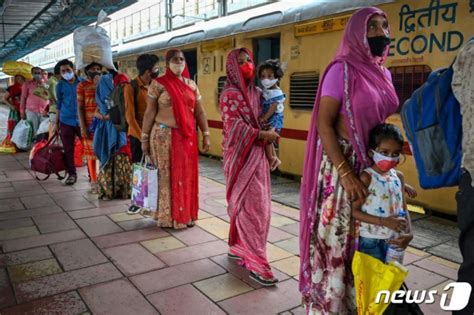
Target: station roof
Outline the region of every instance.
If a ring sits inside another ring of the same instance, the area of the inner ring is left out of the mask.
[[[99,11],[104,9],[109,15],[136,2],[138,0],[109,0],[105,1],[89,0],[0,0],[0,65],[7,60],[16,60],[31,52],[41,48],[56,40],[61,38],[73,32],[75,28],[93,23],[97,18]]]

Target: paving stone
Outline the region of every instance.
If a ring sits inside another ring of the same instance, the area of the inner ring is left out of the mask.
[[[4,212],[8,211],[19,210],[24,209],[23,203],[17,198],[12,198],[14,199],[2,199],[0,203],[0,212]]]
[[[64,211],[60,208],[56,206],[51,206],[53,207],[48,207],[38,208],[30,210],[19,210],[7,212],[0,212],[0,221],[5,220],[10,220],[20,218],[24,218],[53,213],[59,213]]]
[[[159,314],[153,307],[128,280],[121,279],[106,283],[103,283],[89,287],[83,288],[79,290],[82,296],[93,314],[138,314],[142,315],[149,314]]]
[[[90,209],[71,211],[67,212],[73,219],[77,219],[89,217],[106,215],[116,213],[120,213],[126,211],[128,207],[124,205],[118,205],[116,206],[106,207]]]
[[[0,189],[0,193],[8,193],[15,192],[15,189],[12,187],[3,187],[1,188]]]
[[[111,280],[119,278],[123,275],[119,272],[112,264],[108,263],[81,269],[62,273],[45,277],[38,279],[20,283],[15,285],[15,290],[19,303],[27,302],[36,299],[77,289],[83,287]]]
[[[213,217],[215,218],[211,218],[199,220],[196,223],[199,227],[216,236],[219,238],[224,239],[228,237],[229,233],[229,230],[230,224],[218,218]]]
[[[125,212],[120,212],[122,213],[115,213],[107,216],[115,222],[129,221],[132,220],[142,219],[144,218],[142,215],[138,214],[134,214],[132,215]]]
[[[223,220],[228,223],[230,223],[230,219],[229,215],[225,215],[217,217]]]
[[[271,263],[271,266],[276,268],[281,271],[291,276],[295,276],[299,274],[300,260],[300,258],[296,256],[292,256],[292,257],[287,258]]]
[[[37,190],[41,190],[44,188],[36,181],[19,181],[15,182],[12,182],[12,184],[15,190],[18,191],[24,191]]]
[[[55,206],[56,204],[52,198],[50,196],[46,195],[40,195],[38,196],[24,197],[20,198],[22,203],[24,204],[27,209],[40,208],[42,207]]]
[[[32,248],[42,246],[49,245],[61,242],[84,238],[86,237],[80,230],[76,229],[77,230],[72,230],[57,232],[34,236],[18,239],[5,241],[3,245],[3,250],[6,252],[16,251],[24,249]]]
[[[62,185],[59,185],[55,186],[44,186],[44,190],[50,194],[55,193],[62,193],[74,191],[74,188],[70,186]]]
[[[107,258],[103,255],[99,249],[88,239],[79,240],[51,245],[51,249],[54,253],[56,257],[66,272],[67,271],[72,270],[108,262]]]
[[[249,277],[249,271],[243,267],[238,264],[236,260],[229,259],[226,253],[222,255],[217,256],[210,258],[210,259],[219,265],[237,278],[248,284],[254,288],[262,288],[262,286],[250,278]],[[272,267],[272,271],[275,277],[281,281],[288,280],[290,276]]]
[[[206,232],[197,226],[189,229],[174,230],[170,230],[170,233],[175,237],[184,243],[188,245],[194,245],[198,244],[213,241],[218,239],[216,237]]]
[[[216,305],[190,284],[182,286],[157,293],[147,296],[148,300],[159,310],[162,315],[189,314],[191,309],[193,314],[224,315],[225,313]]]
[[[298,289],[298,282],[292,279],[290,279],[279,283],[279,284],[274,287],[270,288],[264,288],[249,292],[227,300],[218,303],[222,308],[230,314],[247,314],[251,315],[256,314],[262,315],[271,314],[276,314],[291,309],[295,308],[301,304],[301,296]]]
[[[454,280],[458,278],[459,264],[454,263],[443,259],[438,257],[432,256],[427,258],[420,260],[414,263],[414,265],[418,266],[424,269],[449,278]]]
[[[1,270],[0,268],[0,310],[2,309],[16,304],[15,296],[14,295],[13,290],[10,284],[6,270],[2,268]]]
[[[82,314],[88,310],[77,292],[73,291],[68,293],[60,294],[54,296],[41,299],[2,310],[2,315],[15,315],[19,314],[26,315],[48,315],[52,314],[71,315]]]
[[[227,213],[227,208],[226,206],[221,204],[214,201],[215,196],[214,194],[212,195],[200,198],[199,203],[199,209],[201,209],[215,216],[226,215]],[[218,194],[221,195],[225,198],[225,194]]]
[[[271,226],[277,227],[281,227],[282,226],[296,223],[296,221],[281,215],[276,214],[272,214],[271,219]]]
[[[283,249],[295,255],[299,255],[299,238],[295,237],[289,239],[274,243],[274,245]]]
[[[30,280],[41,277],[56,274],[62,272],[62,270],[57,262],[54,258],[49,259],[25,264],[8,267],[8,270],[10,277],[12,283],[17,283]]]
[[[291,310],[291,314],[296,315],[307,315],[307,312],[304,307],[301,306]]]
[[[16,252],[5,254],[0,254],[0,268],[2,268],[15,265],[28,263],[34,261],[43,260],[54,257],[50,251],[47,247],[38,247],[34,248]]]
[[[90,202],[81,196],[77,196],[77,197],[68,198],[64,198],[56,200],[56,203],[62,208],[67,211],[77,210],[84,209],[95,208],[95,205]]]
[[[49,214],[47,215],[37,216],[33,218],[41,233],[48,233],[61,231],[75,229],[79,228],[74,222],[67,214],[63,212],[64,213]]]
[[[449,241],[447,242],[434,247],[427,250],[429,253],[457,263],[462,263],[462,256],[459,249],[457,239],[455,240]]]
[[[34,225],[33,221],[29,218],[21,218],[17,219],[3,221],[0,221],[0,230],[4,230],[15,229],[17,228],[30,226]]]
[[[158,257],[168,265],[174,265],[195,260],[203,259],[204,258],[219,255],[227,252],[228,247],[226,243],[219,240],[206,243],[191,246],[170,251],[162,252],[157,254]]]
[[[116,247],[112,247],[105,250],[104,252],[121,271],[127,276],[138,274],[165,267],[166,265],[160,260],[140,245],[138,244],[129,244]]]
[[[232,275],[228,273],[222,275],[214,277],[194,283],[195,288],[196,287],[213,301],[219,301],[253,290],[253,288],[248,285]]]
[[[131,230],[144,229],[153,227],[157,226],[157,224],[155,220],[151,218],[147,218],[143,219],[135,220],[119,222],[118,224],[125,230],[129,231]]]
[[[435,300],[433,304],[420,303],[419,305],[423,313],[427,315],[444,315],[451,314],[450,312],[444,311],[440,308],[440,302],[441,298],[439,294],[434,296]]]
[[[169,234],[160,228],[155,226],[155,227],[147,229],[118,233],[92,238],[99,248],[106,248],[126,244],[138,242],[161,237],[169,236]]]
[[[407,285],[410,289],[415,290],[428,289],[437,285],[447,280],[447,278],[427,271],[414,265],[408,265],[407,268],[409,272],[408,276],[405,281]]]
[[[202,219],[211,218],[214,216],[205,211],[201,210],[199,210],[198,215],[198,219]]]
[[[280,229],[287,232],[292,234],[296,236],[299,236],[299,223],[292,223],[294,224],[285,225],[278,228]]]
[[[67,199],[74,198],[83,197],[86,193],[88,191],[80,190],[78,191],[73,189],[72,191],[65,192],[61,192],[51,193],[52,198],[55,200]],[[86,184],[89,185],[89,183]]]
[[[88,236],[92,237],[109,234],[120,232],[124,231],[106,216],[99,216],[97,217],[85,218],[76,220],[76,222],[84,231]]]
[[[0,241],[2,241],[16,239],[22,238],[30,236],[39,235],[39,233],[36,227],[34,226],[25,226],[27,227],[22,227],[14,229],[6,230],[0,230]]]
[[[142,293],[146,295],[178,286],[190,283],[225,273],[225,270],[208,259],[201,260],[170,267],[131,277],[130,279]]]
[[[403,264],[406,265],[410,264],[416,261],[423,259],[423,257],[421,257],[406,250],[404,255]]]
[[[42,189],[40,190],[34,190],[22,191],[6,192],[0,193],[0,198],[1,200],[15,198],[29,197],[36,196],[40,197],[41,196],[47,196],[46,190]]]
[[[284,231],[278,228],[271,226],[270,227],[268,238],[267,240],[271,243],[279,242],[280,241],[289,239],[294,237],[294,235]]]
[[[293,254],[274,245],[269,243],[267,243],[267,259],[270,263],[271,262],[279,260],[293,256]]]
[[[186,247],[187,246],[177,239],[171,236],[167,237],[164,237],[152,240],[144,241],[140,243],[149,251],[154,254],[165,251],[179,248]]]

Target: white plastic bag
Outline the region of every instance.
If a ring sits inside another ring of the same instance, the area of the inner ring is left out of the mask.
[[[49,118],[45,117],[43,117],[36,133],[36,135],[38,135],[44,133],[49,133],[49,122],[50,124]]]
[[[113,64],[112,52],[110,39],[105,29],[99,26],[84,26],[76,29],[73,34],[74,47],[76,66],[78,70],[81,70],[93,62],[99,63],[106,68],[116,70]]]
[[[132,189],[131,198],[132,204],[150,211],[155,212],[157,208],[159,186],[158,179],[158,170],[150,165],[145,164],[143,163],[137,163],[133,165],[132,185]]]
[[[21,120],[14,128],[11,141],[21,150],[28,150],[30,147],[32,142],[33,132],[33,128],[30,122],[26,120]]]

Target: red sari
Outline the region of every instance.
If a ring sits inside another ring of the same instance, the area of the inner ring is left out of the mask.
[[[258,140],[259,128],[258,120],[261,110],[260,101],[261,91],[254,86],[253,81],[247,87],[240,72],[237,58],[241,49],[236,49],[229,54],[226,65],[227,73],[227,81],[220,100],[220,106],[223,123],[224,138],[223,143],[224,172],[226,179],[226,194],[230,219],[229,246],[229,253],[240,257],[243,266],[265,278],[274,278],[266,256],[266,244],[270,226],[271,208],[271,188],[269,164],[266,158],[264,144]],[[252,56],[251,51],[245,50],[248,55]]]
[[[171,216],[174,221],[179,224],[190,224],[198,219],[198,147],[196,125],[194,114],[196,102],[196,97],[195,93],[191,88],[168,69],[167,68],[165,75],[155,80],[162,85],[170,96],[172,104],[173,113],[177,124],[177,128],[172,128],[171,137],[170,172],[171,204]],[[187,68],[183,76],[189,79],[189,74]]]
[[[14,129],[20,118],[19,115],[20,101],[22,89],[22,85],[17,83],[7,88],[7,93],[8,91],[12,103],[16,110],[10,109],[9,115],[7,121],[7,134],[3,141],[0,144],[0,153],[16,153],[16,147],[11,141],[12,134]]]

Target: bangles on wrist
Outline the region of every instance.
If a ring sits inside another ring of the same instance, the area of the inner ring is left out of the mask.
[[[339,172],[342,168],[347,162],[348,161],[344,160],[336,167],[336,171]]]
[[[350,170],[346,172],[340,176],[341,179],[345,177],[353,172],[354,171]]]
[[[210,136],[210,132],[208,131],[202,131],[203,136]]]

